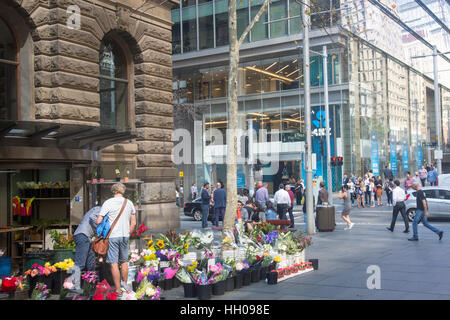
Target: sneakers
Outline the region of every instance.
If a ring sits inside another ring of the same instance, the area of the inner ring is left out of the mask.
[[[121,281],[121,286],[122,290],[128,291],[132,291],[132,288],[126,283],[122,280]]]
[[[354,223],[351,223],[348,229],[350,230],[350,228],[351,230],[354,225]]]
[[[386,229],[392,232],[393,232],[393,229],[389,228],[391,227],[386,227]]]
[[[443,236],[443,231],[440,231],[438,235],[439,235],[439,240],[441,240]]]
[[[418,241],[419,239],[415,237],[411,237],[413,238],[409,238],[408,241]]]
[[[404,230],[403,233],[409,233],[409,230]]]

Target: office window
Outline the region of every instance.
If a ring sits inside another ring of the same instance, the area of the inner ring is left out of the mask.
[[[273,38],[282,36],[287,35],[288,31],[287,29],[288,25],[288,20],[286,20],[287,16],[287,0],[275,0],[270,3],[270,37]],[[279,20],[283,18],[285,20]]]
[[[289,11],[290,29],[290,34],[297,34],[302,32],[301,11],[301,4],[295,0],[289,0],[289,7],[290,13]]]
[[[183,52],[193,51],[197,50],[197,35],[196,12],[196,8],[197,7],[193,6],[186,8],[183,6],[182,14],[183,32]]]
[[[251,31],[251,39],[252,41],[256,41],[266,39],[268,38],[268,19],[267,8],[258,21],[253,27]],[[254,0],[251,4],[251,21],[252,21],[261,8],[263,1],[261,0]]]
[[[214,30],[213,13],[213,9],[212,2],[208,2],[202,4],[198,6],[199,22],[199,37],[200,37],[199,41],[200,49],[213,48],[214,46]]]

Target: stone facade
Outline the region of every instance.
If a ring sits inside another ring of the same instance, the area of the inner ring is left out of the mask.
[[[157,2],[152,1],[143,6],[144,0],[4,0],[0,5],[0,15],[12,26],[15,22],[1,15],[8,10],[21,19],[28,30],[28,34],[18,33],[19,37],[31,39],[33,48],[29,54],[32,60],[29,75],[33,74],[33,81],[28,88],[22,89],[23,94],[30,92],[32,98],[29,106],[22,106],[22,114],[30,114],[29,120],[34,120],[100,126],[99,64],[99,53],[102,41],[106,35],[111,36],[127,50],[129,82],[129,95],[127,106],[129,127],[139,135],[136,140],[108,147],[102,150],[100,160],[106,167],[112,167],[119,161],[124,161],[132,165],[135,178],[143,180],[141,199],[143,212],[142,219],[151,229],[177,228],[179,224],[179,214],[175,202],[175,185],[176,171],[171,160],[173,121],[171,34],[172,23],[170,11],[176,0]],[[80,29],[72,29],[67,26],[69,15],[66,8],[76,4],[80,10]]]

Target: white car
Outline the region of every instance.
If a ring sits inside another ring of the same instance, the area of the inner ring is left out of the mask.
[[[446,187],[440,186],[431,186],[427,187],[423,187],[422,190],[424,191],[427,201],[429,214],[430,218],[445,217],[450,217],[450,186]],[[406,210],[407,215],[410,221],[413,221],[416,209],[416,198],[415,196],[417,191],[413,190],[409,190],[407,194],[407,198],[405,202]]]
[[[443,187],[449,187],[450,189],[450,174],[442,174],[438,176],[438,186]]]

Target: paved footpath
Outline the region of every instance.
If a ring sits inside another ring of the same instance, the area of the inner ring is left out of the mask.
[[[450,299],[450,222],[442,221],[430,221],[434,225],[444,231],[444,238],[439,242],[437,235],[419,224],[419,242],[407,242],[407,238],[412,236],[412,225],[410,234],[403,234],[404,226],[400,214],[393,234],[384,228],[390,224],[392,207],[384,207],[357,209],[352,209],[351,218],[355,224],[353,230],[344,230],[345,225],[340,217],[341,203],[337,201],[336,220],[337,226],[334,232],[320,232],[313,236],[313,245],[307,249],[307,258],[319,258],[319,270],[286,280],[276,285],[269,285],[262,281],[232,292],[228,292],[222,296],[213,296],[212,300],[267,300],[271,299],[286,300],[335,299],[373,299],[390,300],[433,299]],[[367,273],[368,266],[378,266],[380,271],[380,289],[367,289],[367,280],[373,273]],[[179,287],[166,292],[162,295],[168,299],[184,299],[183,288]],[[296,216],[296,228],[304,228],[303,216],[298,212]]]

